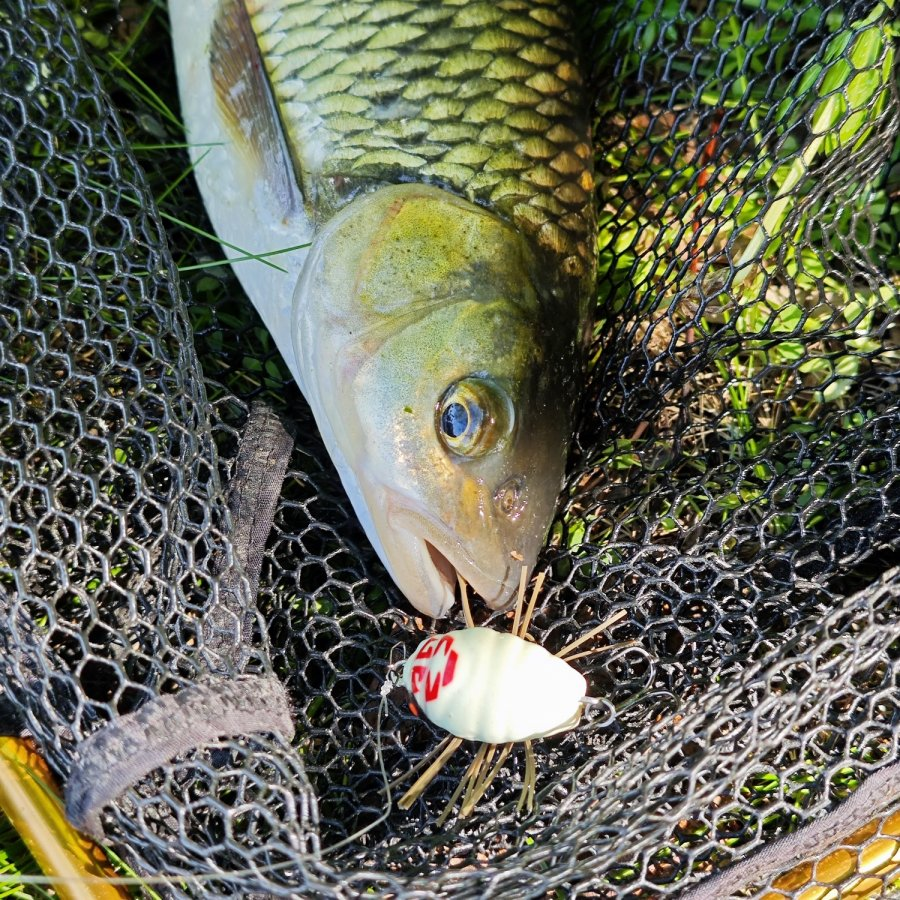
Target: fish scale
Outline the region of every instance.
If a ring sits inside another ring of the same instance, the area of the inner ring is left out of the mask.
[[[326,221],[364,186],[414,181],[442,186],[507,218],[551,255],[564,277],[581,281],[590,277],[592,163],[582,84],[569,34],[572,26],[554,0],[504,0],[498,3],[431,2],[335,3],[331,0],[283,1],[249,6],[253,27],[293,154],[299,180],[315,220]]]

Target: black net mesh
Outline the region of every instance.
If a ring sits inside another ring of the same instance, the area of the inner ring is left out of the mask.
[[[2,0],[0,15],[0,685],[64,782],[86,737],[146,702],[220,675],[277,675],[289,689],[297,729],[292,741],[262,734],[205,745],[162,766],[104,811],[105,841],[140,873],[166,876],[163,895],[393,895],[650,897],[669,894],[815,819],[897,758],[900,466],[900,255],[900,140],[893,3],[704,3],[637,0],[579,8],[595,85],[599,281],[596,336],[563,503],[539,566],[549,574],[531,633],[554,651],[620,608],[628,615],[610,631],[616,649],[576,663],[603,704],[570,733],[536,743],[538,804],[531,815],[516,814],[525,756],[516,750],[470,818],[434,824],[476,750],[465,744],[419,801],[329,855],[321,852],[379,818],[386,805],[378,756],[392,777],[424,758],[443,734],[390,699],[379,740],[375,719],[388,660],[411,652],[425,629],[391,583],[355,520],[306,407],[229,271],[221,265],[191,179],[152,193],[135,153],[151,168],[158,148],[182,140],[161,99],[175,96],[167,44],[149,61],[134,48],[165,19],[151,4],[102,4],[75,22],[54,2]],[[261,396],[292,421],[297,435],[254,597],[246,579],[223,607],[223,568],[233,557],[225,501],[250,403]],[[900,827],[888,819],[861,837],[870,856],[850,854],[842,872],[886,895],[893,871],[876,852]],[[238,663],[211,640],[202,622],[223,608],[231,612],[245,650]],[[747,895],[813,898],[805,873]],[[508,629],[508,613],[478,619]],[[106,73],[102,86],[81,38]]]

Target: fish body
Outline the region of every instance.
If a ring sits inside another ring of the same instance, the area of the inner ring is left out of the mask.
[[[255,260],[236,262],[235,270],[310,404],[326,445],[365,530],[395,581],[415,607],[440,616],[452,605],[457,574],[467,580],[492,607],[505,606],[515,593],[521,557],[531,567],[547,534],[563,475],[593,272],[591,154],[581,83],[564,13],[555,0],[328,2],[308,0],[172,0],[170,7],[183,113],[201,192],[217,233],[231,259],[296,246],[275,258],[278,269]]]

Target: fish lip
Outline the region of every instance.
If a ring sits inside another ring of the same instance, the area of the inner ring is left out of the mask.
[[[455,601],[456,571],[448,559],[426,540],[404,528],[399,528],[388,522],[388,534],[381,534],[383,548],[388,551],[382,557],[386,561],[391,576],[412,605],[423,614],[438,618],[448,615]]]
[[[433,516],[394,497],[390,497],[387,506],[387,522],[392,531],[405,533],[408,543],[418,548],[420,566],[425,559],[433,577],[429,578],[433,585],[438,578],[450,595],[450,600],[440,613],[445,614],[455,599],[456,578],[460,577],[492,608],[501,608],[512,596],[518,584],[517,579],[512,580],[512,565],[508,561],[500,578],[491,575],[475,562],[447,526]]]

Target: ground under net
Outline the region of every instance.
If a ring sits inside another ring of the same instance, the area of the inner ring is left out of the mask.
[[[532,815],[515,812],[525,757],[515,750],[470,818],[434,824],[475,752],[464,745],[418,803],[329,855],[322,852],[379,817],[386,805],[378,755],[393,778],[421,760],[443,735],[390,697],[379,738],[376,717],[388,661],[409,654],[427,630],[461,627],[460,615],[434,624],[417,619],[391,583],[355,520],[306,407],[228,269],[177,272],[170,245],[183,269],[219,258],[214,243],[183,226],[208,227],[190,178],[162,193],[136,161],[140,127],[159,144],[181,139],[152,98],[175,95],[168,51],[140,74],[105,64],[103,84],[91,63],[128,53],[166,20],[155,4],[100,4],[93,18],[49,2],[2,0],[0,27],[0,672],[4,696],[65,784],[85,771],[86,739],[163,698],[256,680],[287,686],[295,730],[208,741],[165,763],[103,809],[103,838],[136,872],[170,877],[152,888],[165,896],[252,895],[576,896],[630,898],[674,895],[746,855],[762,861],[773,841],[824,815],[897,759],[900,585],[900,291],[900,134],[894,3],[703,3],[636,0],[578,8],[595,98],[598,237],[597,326],[564,497],[539,567],[548,575],[531,632],[554,651],[619,609],[627,613],[607,638],[621,647],[576,663],[603,704],[570,733],[537,742],[537,804]],[[242,553],[228,498],[250,405],[261,397],[282,416],[294,444],[257,575]],[[866,877],[886,894],[893,869],[882,851],[900,827],[888,818],[860,837],[870,856],[850,854],[821,882]],[[761,866],[752,896],[822,897],[800,874],[779,882]],[[476,610],[478,621],[508,629],[509,616]],[[892,811],[888,788],[865,811]]]

